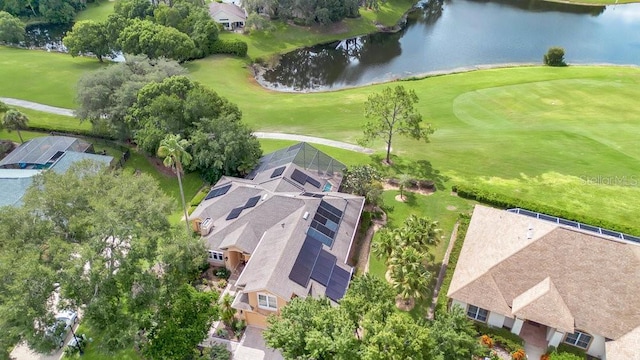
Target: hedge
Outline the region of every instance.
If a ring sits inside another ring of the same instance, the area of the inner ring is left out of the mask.
[[[517,335],[512,333],[510,330],[502,328],[497,328],[488,326],[482,323],[474,322],[474,325],[479,335],[489,335],[495,342],[499,344],[503,347],[510,353],[524,348],[524,340]]]
[[[199,192],[191,199],[190,204],[192,206],[197,207],[203,200],[206,196],[210,190],[209,186],[199,190]]]
[[[452,190],[457,192],[458,196],[501,208],[520,208],[566,219],[594,226],[617,231],[634,235],[640,235],[640,228],[621,225],[587,215],[578,214],[547,204],[530,201],[507,195],[500,193],[496,193],[475,187],[466,185],[453,185]]]
[[[570,353],[579,357],[582,359],[586,359],[586,351],[577,347],[569,345],[565,343],[562,343],[558,345],[557,350],[558,353]]]
[[[213,50],[213,54],[230,54],[235,55],[240,57],[244,57],[247,55],[248,47],[247,43],[240,40],[234,39],[236,40],[218,40],[214,43]]]
[[[439,311],[447,311],[448,300],[447,293],[452,280],[453,275],[464,241],[470,220],[469,215],[464,214],[460,214],[458,230],[454,245],[450,254],[447,269],[440,288],[436,305],[436,313]]]

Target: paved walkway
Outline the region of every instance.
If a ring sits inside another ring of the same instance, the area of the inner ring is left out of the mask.
[[[283,133],[269,132],[254,132],[253,134],[258,138],[283,140],[300,141],[317,144],[368,154],[375,152],[371,149],[348,143],[332,140],[316,137],[301,135]],[[65,116],[74,116],[74,111],[70,109],[60,108],[46,105],[24,100],[0,97],[0,101],[11,106],[16,106],[33,110]]]
[[[443,259],[442,263],[434,290],[432,300],[427,316],[428,319],[432,320],[434,317],[436,307],[440,289],[445,276],[448,265],[449,259],[451,252],[456,240],[459,224],[457,221],[453,229],[445,255]]]

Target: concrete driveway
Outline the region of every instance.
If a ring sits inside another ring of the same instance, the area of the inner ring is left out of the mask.
[[[224,345],[233,355],[233,360],[285,360],[279,351],[268,348],[265,344],[262,334],[262,329],[249,326],[246,329],[242,339],[238,342],[217,338],[212,335],[215,331],[215,326],[210,333],[208,338],[201,344],[204,346],[210,346],[216,343]]]

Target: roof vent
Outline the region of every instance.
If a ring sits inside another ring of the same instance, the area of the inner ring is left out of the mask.
[[[527,234],[526,233],[527,239],[532,239],[533,235],[533,229],[534,231],[532,224],[529,224]]]
[[[309,212],[307,210],[303,215],[303,219],[306,220],[307,220],[309,216]]]
[[[267,199],[268,195],[266,192],[262,197],[262,201],[265,201]]]
[[[201,236],[206,236],[210,233],[214,226],[213,225],[213,221],[211,218],[207,218],[200,224],[200,228]]]

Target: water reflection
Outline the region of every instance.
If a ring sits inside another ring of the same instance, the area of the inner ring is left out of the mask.
[[[308,91],[333,89],[420,75],[427,73],[488,64],[521,63],[541,63],[542,56],[551,45],[565,47],[567,61],[571,63],[589,63],[640,64],[640,4],[629,4],[613,6],[586,6],[531,0],[426,0],[418,4],[417,9],[408,16],[406,27],[400,33],[382,33],[304,49],[281,56],[278,63],[257,79],[264,85],[280,90],[299,90]]]

